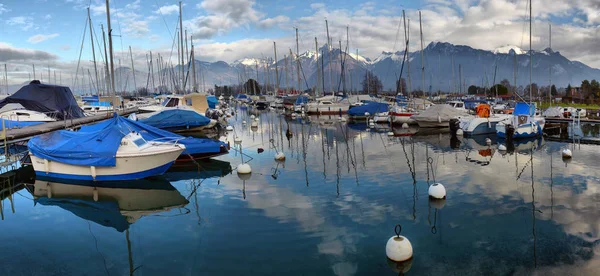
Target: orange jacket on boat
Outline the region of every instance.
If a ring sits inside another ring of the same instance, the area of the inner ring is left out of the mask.
[[[476,112],[478,116],[482,118],[486,118],[490,117],[490,106],[487,104],[479,104],[476,108]]]

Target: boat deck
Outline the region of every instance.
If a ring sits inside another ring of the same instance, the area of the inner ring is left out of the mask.
[[[6,143],[10,144],[11,143],[28,140],[34,136],[58,130],[78,127],[83,125],[101,121],[111,118],[113,115],[112,111],[92,116],[88,116],[81,118],[58,121],[32,126],[20,128],[6,129]],[[116,111],[121,116],[125,116],[137,112],[138,108],[136,107]],[[0,134],[0,138],[4,139],[4,137]]]

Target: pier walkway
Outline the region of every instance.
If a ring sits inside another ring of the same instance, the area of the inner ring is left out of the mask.
[[[2,140],[6,139],[6,144],[27,140],[37,135],[63,129],[73,128],[111,118],[113,115],[112,111],[101,114],[74,119],[53,122],[20,128],[6,129],[5,137],[0,136]],[[120,116],[125,116],[138,111],[138,107],[130,108],[117,111]]]

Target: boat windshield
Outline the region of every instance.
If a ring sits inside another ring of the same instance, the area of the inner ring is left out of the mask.
[[[143,139],[141,138],[137,138],[139,139],[136,139],[133,141],[136,146],[141,147],[146,144],[146,141]]]
[[[166,98],[162,105],[162,106],[167,107],[177,107],[179,102],[179,99],[177,98]]]

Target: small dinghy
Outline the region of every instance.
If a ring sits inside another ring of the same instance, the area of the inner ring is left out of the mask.
[[[125,118],[115,116],[95,131],[88,132],[82,131],[77,132],[62,130],[40,135],[33,138],[28,142],[32,164],[37,175],[55,178],[80,180],[113,181],[141,179],[162,174],[168,169],[186,148],[175,140],[146,140],[140,133],[131,131],[124,122]]]

